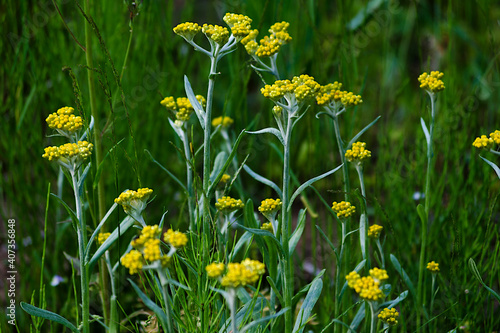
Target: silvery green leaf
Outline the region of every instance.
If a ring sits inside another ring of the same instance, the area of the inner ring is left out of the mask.
[[[421,124],[426,140],[427,144],[430,144],[430,134],[425,122],[423,118],[421,118]]]
[[[299,312],[294,326],[293,333],[302,333],[306,324],[308,321],[311,313],[317,301],[321,294],[323,283],[322,279],[316,279],[313,283],[303,302]]]
[[[36,307],[30,304],[24,302],[20,302],[21,308],[30,315],[46,319],[60,324],[70,329],[72,332],[79,333],[79,330],[70,322],[65,318],[57,314],[47,310]]]
[[[179,138],[183,141],[185,140],[184,130],[175,124],[175,123],[172,119],[168,118],[169,123]]]
[[[490,161],[486,159],[481,156],[479,157],[482,159],[493,168],[499,178],[500,178],[500,169],[497,165]]]
[[[93,241],[98,234],[100,230],[109,217],[119,204],[114,203],[100,222],[99,224],[94,231],[89,240],[85,250],[85,254],[84,258],[88,259],[88,254]]]
[[[201,126],[204,131],[205,129],[205,116],[206,118],[205,112],[202,107],[198,100],[197,100],[190,83],[188,78],[185,74],[184,78],[184,82],[186,94],[191,104],[192,105],[197,116]]]
[[[272,188],[277,193],[279,198],[282,199],[282,192],[278,186],[275,183],[268,179],[260,175],[255,172],[249,167],[246,164],[243,168],[251,177],[260,182]]]
[[[155,314],[163,327],[168,327],[167,324],[168,320],[166,315],[162,308],[155,304],[147,295],[143,293],[139,287],[130,279],[128,279],[133,288],[146,306],[155,313]]]
[[[304,230],[306,218],[306,209],[301,209],[298,216],[298,221],[297,226],[292,235],[289,241],[289,254],[291,257],[293,253],[300,238],[301,237]]]
[[[270,127],[268,128],[263,129],[256,131],[247,131],[247,133],[252,134],[260,134],[269,133],[274,135],[278,138],[282,145],[285,145],[284,140],[279,130],[275,128]]]
[[[353,143],[357,141],[361,135],[374,125],[381,117],[382,116],[378,116],[377,118],[365,127],[356,135],[350,140],[347,146],[347,147],[351,147]]]

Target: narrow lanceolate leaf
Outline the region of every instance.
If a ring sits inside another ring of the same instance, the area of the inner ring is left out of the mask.
[[[324,274],[326,271],[326,269],[321,270],[317,275],[313,280],[313,281],[302,288],[293,296],[292,300],[292,304],[296,304],[302,296],[308,292],[317,279],[321,279]]]
[[[500,178],[500,169],[497,165],[490,161],[486,159],[481,156],[479,157],[482,159],[493,168],[499,178]]]
[[[297,226],[290,239],[289,244],[289,254],[291,257],[293,253],[299,240],[302,235],[305,226],[306,214],[306,209],[301,209],[299,213]]]
[[[318,230],[323,238],[331,248],[334,251],[337,261],[339,260],[339,256],[337,251],[333,244],[320,227],[321,226],[316,225],[317,230]]]
[[[97,170],[93,183],[93,188],[94,190],[97,189],[98,184],[100,180],[101,174],[104,168],[106,160],[110,153],[119,145],[126,139],[124,138],[119,141],[112,147],[107,151],[104,157],[99,165],[98,164]],[[91,125],[93,122],[93,116],[92,118]]]
[[[184,78],[184,82],[186,94],[190,102],[193,107],[203,130],[205,130],[205,112],[202,107],[198,100],[196,98],[188,78],[185,74]]]
[[[138,286],[130,279],[128,279],[128,280],[138,295],[146,306],[155,313],[163,328],[169,327],[167,326],[167,322],[168,320],[165,313],[162,309],[162,308],[155,304],[148,296],[144,294]]]
[[[171,172],[167,169],[155,159],[154,159],[152,155],[148,150],[144,150],[150,157],[151,160],[156,164],[170,176],[183,190],[185,192],[187,192],[186,186]]]
[[[183,129],[176,125],[174,121],[172,119],[168,118],[169,123],[171,127],[177,135],[181,140],[182,141],[184,141],[185,138],[184,137]]]
[[[500,302],[500,295],[491,288],[485,284],[477,268],[475,261],[471,258],[470,258],[468,264],[469,262],[469,267],[475,277],[483,286],[486,289]]]
[[[285,308],[272,315],[268,316],[255,320],[249,324],[243,327],[240,331],[240,333],[244,333],[254,327],[261,327],[261,324],[262,326],[264,322],[270,321],[269,320],[280,316],[285,313],[285,312],[290,310],[290,308]]]
[[[68,214],[69,214],[73,224],[73,226],[75,229],[76,231],[77,227],[76,227],[79,223],[79,221],[74,211],[58,196],[52,193],[51,192],[51,196],[55,198],[60,203],[61,203],[66,210]]]
[[[88,256],[88,252],[93,242],[93,241],[98,234],[100,230],[109,217],[116,208],[118,204],[114,203],[103,218],[91,236],[86,248],[84,257],[87,258]]]
[[[73,332],[78,333],[79,331],[74,325],[65,318],[53,312],[39,308],[21,301],[20,305],[22,309],[30,315],[46,319],[60,324],[68,328]]]
[[[270,232],[266,230],[258,229],[248,228],[240,224],[235,223],[234,225],[237,227],[241,228],[255,235],[257,235],[263,237],[268,237],[273,240],[282,257],[285,257],[285,253],[281,244],[277,238]]]
[[[313,183],[326,177],[334,173],[338,170],[344,165],[342,164],[336,168],[316,177],[313,178],[307,181],[303,184],[295,191],[290,200],[290,202],[287,208],[287,212],[288,211],[290,210],[295,199],[299,194]]]
[[[268,179],[260,175],[255,172],[249,167],[246,164],[243,168],[251,177],[260,182],[270,187],[277,193],[279,198],[282,199],[282,193],[280,189],[275,183]]]
[[[239,239],[235,246],[234,247],[230,255],[230,259],[229,262],[232,262],[234,257],[238,254],[241,249],[250,241],[251,241],[252,235],[252,234],[248,232],[245,232]]]
[[[427,144],[431,143],[430,142],[430,134],[425,122],[423,118],[419,119],[421,120],[421,124],[426,140]]]
[[[208,191],[208,197],[212,197],[211,196],[215,191],[217,185],[224,174],[230,165],[235,155],[240,142],[243,136],[246,132],[247,131],[243,130],[242,131],[237,138],[233,146],[230,154],[219,172],[212,183],[210,185]]]
[[[405,270],[402,268],[397,258],[392,254],[390,254],[390,259],[393,265],[396,270],[400,275],[405,283],[408,287],[412,295],[416,300],[416,292],[413,284]]]
[[[322,279],[317,279],[312,285],[302,305],[296,320],[294,328],[292,333],[302,333],[306,324],[308,321],[311,313],[317,301],[321,294],[323,283]]]
[[[252,134],[263,134],[267,133],[275,135],[280,141],[283,144],[281,145],[285,145],[284,140],[279,130],[275,128],[270,127],[268,128],[263,129],[256,131],[247,131],[247,133]]]
[[[227,159],[227,153],[223,151],[218,154],[217,155],[215,159],[214,164],[212,171],[210,175],[210,180],[213,184],[217,175],[219,174],[223,167],[225,162]]]
[[[403,291],[396,299],[389,301],[385,302],[379,305],[378,309],[380,309],[389,308],[389,309],[394,307],[406,298],[408,294],[408,291]]]
[[[352,322],[351,321],[350,329],[355,331],[365,316],[365,302],[363,302],[360,307],[354,318]]]
[[[382,116],[378,116],[378,117],[364,128],[354,136],[348,144],[347,147],[351,147],[353,143],[357,141],[361,136],[361,135],[374,125],[381,117]]]
[[[112,244],[117,240],[119,236],[118,231],[122,234],[126,232],[136,221],[131,217],[127,216],[115,230],[111,234],[105,241],[98,249],[87,264],[92,267]],[[91,271],[91,269],[88,270]]]
[[[259,297],[254,304],[253,302],[248,302],[237,312],[236,317],[236,325],[238,328],[247,317],[249,313],[259,313],[265,306],[265,302],[263,297]],[[231,320],[232,319],[228,318],[225,323],[219,331],[219,333],[227,333],[232,331],[230,329],[231,325]]]
[[[78,182],[78,191],[81,198],[83,195],[83,188],[84,182],[87,176],[91,166],[91,163],[88,163],[87,167],[84,170]]]

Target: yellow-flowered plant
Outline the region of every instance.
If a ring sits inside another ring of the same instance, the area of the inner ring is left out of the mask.
[[[371,226],[370,226],[368,230],[368,237],[376,239],[378,239],[382,230],[383,230],[383,227],[379,225],[375,224]]]
[[[163,99],[160,103],[164,106],[170,111],[174,112],[176,118],[175,123],[180,128],[184,123],[188,121],[191,115],[194,111],[194,108],[187,97],[180,97],[176,98],[169,96]],[[206,99],[200,95],[196,95],[196,98],[202,107],[206,107]]]
[[[346,219],[353,215],[356,211],[356,207],[351,204],[350,202],[342,201],[340,202],[333,202],[332,205],[332,210],[336,213],[338,218],[341,219]]]
[[[341,111],[339,110],[352,106],[360,105],[363,101],[360,95],[355,95],[354,93],[340,90],[343,84],[336,81],[331,83],[321,86],[316,96],[316,101],[319,106],[324,106],[332,109],[336,111]]]
[[[51,114],[45,119],[49,127],[56,130],[60,134],[69,138],[72,138],[73,134],[79,131],[83,126],[83,122],[82,117],[74,115],[74,108],[70,107],[64,107],[57,110],[57,112]]]
[[[229,32],[227,28],[221,26],[215,25],[204,24],[202,27],[202,31],[210,41],[212,41],[220,45],[221,46],[225,44],[228,41],[229,37]]]
[[[215,206],[218,210],[224,214],[228,214],[240,209],[244,207],[244,205],[241,199],[235,199],[228,196],[224,196],[220,198],[216,202]]]
[[[436,93],[445,89],[445,85],[441,79],[442,79],[444,75],[442,72],[436,71],[432,71],[429,75],[426,71],[419,76],[418,80],[420,83],[420,88],[424,89],[430,93]]]
[[[121,264],[125,267],[129,269],[129,273],[132,275],[137,273],[142,270],[142,268],[144,264],[143,256],[142,255],[139,251],[135,250],[131,250],[130,252],[124,255],[121,259]]]
[[[432,261],[427,264],[427,270],[428,270],[433,273],[438,273],[440,271],[439,266],[439,264],[434,261]]]
[[[173,29],[174,33],[182,37],[188,41],[192,41],[196,34],[197,34],[201,31],[201,27],[196,23],[189,22],[185,22],[178,25]]]
[[[226,24],[230,27],[232,35],[238,39],[241,39],[245,37],[250,33],[252,20],[247,16],[240,14],[226,13],[223,19]]]
[[[112,233],[107,232],[103,233],[104,232],[100,232],[98,235],[97,241],[98,245],[102,245],[111,234]]]
[[[259,277],[265,273],[265,265],[257,260],[252,260],[247,258],[240,263],[229,263],[226,268],[225,264],[213,263],[207,266],[206,269],[208,276],[212,278],[218,278],[222,286],[228,288],[236,288],[254,283],[258,281]],[[224,270],[225,270],[225,274],[223,275]]]
[[[356,291],[360,297],[368,301],[378,301],[385,297],[385,296],[380,287],[380,282],[389,278],[386,271],[378,268],[374,268],[370,270],[370,276],[361,277],[358,273],[354,271],[345,276],[348,283],[348,286]]]
[[[378,318],[381,320],[385,323],[391,326],[397,325],[398,321],[397,320],[399,316],[399,314],[396,310],[395,308],[385,308],[379,313]]]
[[[490,139],[492,139],[496,145],[500,144],[500,131],[498,130],[493,131],[495,132],[490,133]]]
[[[170,229],[164,234],[164,241],[169,244],[173,247],[177,249],[181,248],[187,245],[188,239],[186,235],[184,233]]]
[[[222,125],[223,128],[226,128],[230,126],[234,123],[234,120],[232,118],[225,116],[222,116],[212,119],[212,126],[215,127]]]
[[[491,138],[489,138],[485,135],[481,135],[481,137],[477,137],[473,143],[472,145],[477,148],[480,149],[486,149],[488,150],[492,148],[494,144],[494,140]]]
[[[365,148],[367,143],[363,142],[355,142],[354,144],[353,142],[351,149],[348,149],[345,154],[346,159],[350,162],[358,162],[360,163],[367,159],[371,157],[371,151],[370,151]]]
[[[295,76],[292,80],[277,80],[273,85],[264,85],[266,86],[260,89],[263,96],[276,102],[283,98],[285,98],[288,102],[290,106],[297,102],[301,102],[309,98],[314,98],[315,95],[320,86],[314,79],[313,77],[305,74],[299,76]]]
[[[266,222],[268,223],[263,223],[261,227],[260,228],[260,229],[268,231],[272,233],[274,233],[274,229],[272,223],[270,222]]]
[[[42,156],[50,161],[55,161],[62,166],[70,170],[75,170],[91,155],[93,148],[93,144],[86,141],[79,141],[76,143],[67,143],[57,147],[57,146],[46,147]]]
[[[277,213],[281,208],[282,206],[282,201],[279,199],[273,199],[270,198],[263,200],[258,208],[259,211],[270,221],[274,221]]]
[[[144,224],[141,214],[147,205],[147,201],[153,192],[153,190],[148,188],[140,188],[136,191],[132,190],[127,190],[121,193],[119,197],[115,199],[115,203],[121,205],[126,213],[138,221]]]

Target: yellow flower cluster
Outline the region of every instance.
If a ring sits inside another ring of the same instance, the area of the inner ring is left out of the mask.
[[[341,91],[342,84],[336,81],[334,83],[330,83],[321,87],[316,95],[316,101],[319,106],[323,106],[332,103],[336,103],[340,102],[344,107],[348,107],[358,105],[362,103],[363,101],[360,95],[356,95],[351,92],[345,91]]]
[[[212,120],[212,126],[215,127],[222,125],[223,128],[226,128],[230,126],[234,123],[234,120],[232,118],[225,116],[226,117],[221,116],[219,117],[217,117]]]
[[[142,269],[143,265],[144,264],[142,255],[139,251],[135,250],[131,250],[130,252],[124,255],[121,259],[121,264],[125,267],[129,269],[129,273],[132,275],[137,273]]]
[[[223,19],[226,23],[231,28],[231,32],[234,37],[241,38],[246,37],[250,32],[252,19],[247,16],[240,14],[226,13]]]
[[[134,215],[136,214],[140,215],[147,205],[147,201],[152,194],[153,190],[148,188],[140,188],[136,191],[132,190],[128,190],[121,193],[119,197],[114,200],[116,204],[121,204],[125,212],[130,215]]]
[[[395,308],[385,308],[379,313],[378,318],[381,320],[391,326],[395,325],[398,323],[397,318],[398,320],[399,314]]]
[[[143,253],[144,255],[144,259],[148,260],[149,261],[155,261],[160,259],[162,255],[161,256],[160,243],[160,239],[156,238],[151,238],[146,241],[144,245]]]
[[[490,133],[490,137],[486,137],[486,135],[481,135],[481,137],[476,138],[474,142],[473,141],[473,146],[479,149],[485,149],[489,150],[489,149],[493,148],[494,144],[500,144],[500,132],[499,130],[495,130],[495,132]]]
[[[191,114],[193,113],[194,109],[188,98],[184,97],[179,97],[176,99],[170,96],[163,99],[160,103],[168,109],[174,112],[177,120],[183,123],[188,120]],[[200,95],[196,95],[196,98],[200,104],[204,107],[206,106],[206,99]]]
[[[173,32],[189,41],[192,41],[195,35],[200,32],[201,28],[197,23],[186,22],[178,25],[172,30],[175,31]]]
[[[273,224],[269,222],[267,223],[263,223],[261,227],[260,228],[260,229],[268,231],[272,233],[274,233],[274,229],[272,225]]]
[[[356,209],[350,202],[343,201],[339,202],[340,203],[334,202],[332,204],[332,210],[336,213],[338,218],[340,219],[347,218],[351,216],[355,213]]]
[[[221,26],[204,24],[202,28],[202,32],[211,40],[220,45],[223,45],[228,41],[229,37],[229,32],[227,28]]]
[[[287,30],[289,26],[288,22],[283,21],[276,23],[269,28],[270,35],[265,37],[260,40],[260,44],[255,52],[256,56],[261,57],[269,57],[279,52],[282,45],[286,44],[291,41],[292,37],[288,34]]]
[[[442,72],[436,71],[431,71],[430,75],[426,72],[425,72],[419,76],[418,80],[420,83],[420,88],[424,89],[432,93],[435,93],[444,90],[445,88],[443,81],[440,79],[442,79],[444,75]]]
[[[72,164],[79,165],[89,157],[92,153],[93,145],[86,141],[79,141],[76,143],[67,143],[58,147],[56,146],[46,147],[42,156],[50,161],[54,160],[66,164]]]
[[[249,34],[241,40],[241,42],[244,46],[246,50],[250,55],[255,54],[259,46],[260,45],[256,42],[256,38],[258,35],[259,31],[256,29],[249,31]]]
[[[213,263],[207,266],[206,269],[208,276],[212,278],[220,278],[221,285],[228,288],[237,288],[237,287],[255,283],[259,278],[259,277],[265,273],[265,265],[257,260],[252,260],[247,258],[240,263],[231,263],[227,265],[227,269],[225,275],[221,276],[226,268],[224,264],[220,263]]]
[[[265,87],[261,88],[261,92],[263,96],[272,100],[277,101],[287,95],[294,95],[298,101],[302,101],[308,98],[314,97],[320,86],[314,79],[313,77],[305,74],[299,76],[295,76],[292,80],[277,80],[274,84],[270,85],[265,85]]]
[[[74,115],[74,109],[71,107],[63,107],[56,112],[49,115],[46,119],[48,126],[53,129],[64,131],[71,133],[75,132],[81,129],[83,125],[82,117]]]
[[[385,296],[380,287],[380,282],[388,278],[387,271],[376,268],[370,270],[370,276],[365,277],[361,277],[358,273],[354,271],[348,274],[346,278],[349,287],[354,289],[359,295],[362,298],[369,301],[377,301],[381,299]]]
[[[235,199],[228,196],[223,196],[216,202],[215,206],[217,209],[225,214],[227,214],[242,208],[244,207],[244,205],[241,199]]]
[[[134,249],[141,250],[143,249],[147,241],[151,239],[157,238],[161,235],[161,230],[158,225],[154,225],[150,226],[149,225],[144,227],[143,228],[139,237],[131,241],[131,245]]]
[[[375,224],[371,226],[370,226],[368,230],[368,237],[373,238],[379,238],[380,234],[383,229],[383,227],[379,225]]]
[[[170,229],[165,233],[164,234],[164,241],[177,249],[186,246],[188,239],[186,235],[186,234]]]
[[[427,264],[427,268],[430,272],[435,273],[439,272],[440,271],[439,266],[439,264],[434,261],[432,261]]]
[[[206,268],[207,274],[209,278],[216,278],[220,277],[223,273],[225,269],[225,265],[222,263],[213,263],[206,266]]]
[[[353,142],[351,149],[346,150],[345,156],[349,162],[362,162],[362,161],[371,157],[371,151],[365,149],[366,145],[366,143],[362,142],[355,142],[354,144]]]
[[[258,209],[263,215],[268,215],[273,214],[280,210],[282,206],[282,203],[280,199],[271,199],[269,198],[262,201],[261,200],[261,204]]]
[[[223,176],[221,178],[220,182],[225,184],[225,183],[229,182],[229,181],[231,178],[232,177],[228,174],[223,174]]]
[[[112,233],[107,232],[107,233],[100,232],[98,235],[98,237],[97,241],[99,245],[102,245],[111,234]]]

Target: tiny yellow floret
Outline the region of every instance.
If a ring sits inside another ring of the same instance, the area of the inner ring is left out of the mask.
[[[369,273],[370,275],[375,281],[380,282],[388,279],[389,277],[386,270],[377,268],[378,267],[374,267],[374,268],[369,270]]]
[[[272,233],[274,233],[274,229],[272,225],[272,223],[268,222],[267,223],[263,223],[261,227],[260,228],[260,229],[268,231]]]
[[[495,132],[490,133],[490,139],[492,139],[493,140],[495,144],[500,144],[500,131],[498,130],[493,131]]]
[[[121,193],[119,197],[115,199],[115,203],[120,204],[123,208],[125,212],[130,215],[135,216],[140,215],[147,205],[147,201],[152,194],[153,190],[146,188],[140,188],[136,191],[132,190],[128,190]]]
[[[153,261],[160,260],[162,255],[161,254],[160,245],[160,241],[157,237],[153,239],[149,239],[145,242],[143,251],[144,255],[144,259],[148,260],[149,261]]]
[[[74,116],[74,109],[71,107],[63,107],[56,112],[49,115],[46,119],[47,124],[50,128],[55,129],[63,135],[68,135],[73,133],[79,130],[83,127],[83,122],[81,116]]]

